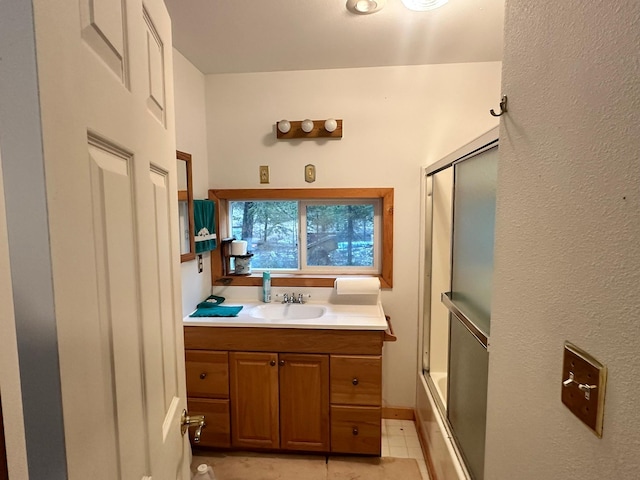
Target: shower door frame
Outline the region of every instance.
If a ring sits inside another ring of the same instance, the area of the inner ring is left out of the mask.
[[[438,173],[449,168],[454,168],[456,164],[463,162],[494,148],[499,146],[499,127],[497,126],[467,144],[438,161],[423,169],[421,192],[422,199],[421,203],[422,209],[420,234],[421,238],[419,291],[421,292],[419,311],[420,318],[418,360],[420,366],[419,377],[423,378],[436,405],[448,437],[453,440],[452,445],[459,462],[466,468],[463,455],[459,448],[447,415],[447,407],[442,400],[431,377],[430,372],[431,363],[430,358],[431,353],[430,348],[432,280],[432,258],[431,254],[433,229],[433,176]],[[450,240],[452,246],[454,233],[453,220],[455,213],[452,206]],[[455,176],[454,174],[451,196],[451,203],[455,202]],[[451,268],[449,280],[450,286],[453,272]],[[453,262],[452,255],[449,262]],[[450,343],[449,337],[446,343]]]

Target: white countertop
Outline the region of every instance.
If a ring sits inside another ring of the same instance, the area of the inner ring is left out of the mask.
[[[248,327],[315,329],[371,330],[387,330],[387,324],[381,303],[370,305],[357,305],[335,304],[323,302],[309,302],[304,305],[318,305],[326,308],[324,315],[318,318],[310,319],[299,319],[273,320],[253,317],[252,312],[258,307],[268,305],[262,302],[236,302],[228,300],[221,306],[243,306],[237,317],[184,317],[183,322],[184,326]]]

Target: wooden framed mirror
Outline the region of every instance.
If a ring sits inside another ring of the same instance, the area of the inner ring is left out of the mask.
[[[192,158],[190,154],[176,150],[177,165],[178,200],[179,216],[180,240],[181,263],[195,259],[194,215],[193,208],[192,164]]]

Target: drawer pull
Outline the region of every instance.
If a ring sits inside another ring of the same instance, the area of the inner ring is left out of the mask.
[[[271,367],[272,366],[275,366],[276,365],[276,361],[272,359],[270,362]]]
[[[200,374],[199,377],[202,381],[203,380],[206,378],[207,374],[208,373],[204,372]]]
[[[352,383],[355,387],[356,386],[360,383],[359,382],[358,378],[353,378]]]
[[[359,431],[357,427],[353,427],[352,433],[355,437],[356,436],[359,434]]]

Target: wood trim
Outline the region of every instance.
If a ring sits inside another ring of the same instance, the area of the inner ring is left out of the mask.
[[[181,263],[195,259],[195,232],[194,217],[193,194],[192,167],[192,157],[190,154],[176,150],[176,159],[186,162],[187,187],[187,191],[178,191],[178,201],[187,201],[189,228],[189,237],[190,248],[189,252],[181,255]]]
[[[440,427],[437,417],[439,414],[436,407],[428,397],[429,393],[419,391],[418,396],[418,407],[416,410],[416,428],[431,480],[458,479],[458,474],[449,450],[450,446],[446,430]],[[426,402],[424,408],[420,407],[422,401]],[[419,396],[424,396],[423,401]]]
[[[184,326],[185,350],[210,350],[233,351],[272,352],[293,353],[308,353],[381,355],[384,331],[295,329],[238,327]]]
[[[394,333],[393,327],[392,325],[390,316],[386,315],[385,316],[386,321],[388,325],[388,327],[386,331],[385,329],[384,336],[384,341],[387,342],[393,342],[397,341],[397,337]]]
[[[208,193],[208,198],[216,203],[217,238],[221,239],[229,237],[229,233],[226,229],[228,217],[228,200],[312,200],[335,199],[381,199],[382,221],[381,270],[379,277],[381,288],[393,288],[393,229],[394,207],[394,188],[380,188],[349,188],[321,189],[317,188],[303,189],[211,189]],[[281,287],[333,287],[337,275],[313,275],[279,274],[272,272],[272,286]],[[237,276],[231,275],[223,276],[223,268],[222,249],[218,249],[218,255],[211,254],[211,267],[212,285],[257,286],[262,285],[262,275]]]
[[[430,480],[440,480],[438,475],[437,475],[429,449],[429,446],[426,434],[422,426],[422,422],[420,420],[419,413],[416,412],[416,419],[415,423],[418,436],[423,455],[427,468]]]
[[[382,418],[386,419],[405,420],[415,421],[416,417],[414,409],[409,407],[382,407]]]

